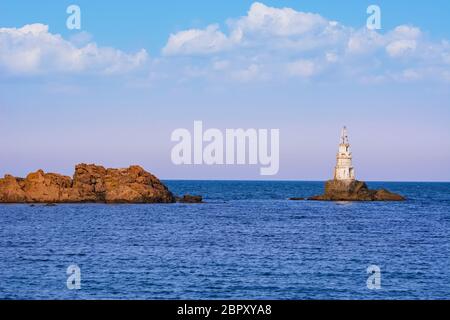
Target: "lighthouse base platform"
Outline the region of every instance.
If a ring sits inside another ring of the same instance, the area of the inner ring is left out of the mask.
[[[323,201],[404,201],[405,199],[403,196],[396,194],[384,189],[376,190],[370,190],[365,182],[354,180],[331,180],[326,182],[325,187],[325,194],[308,198],[308,200]]]

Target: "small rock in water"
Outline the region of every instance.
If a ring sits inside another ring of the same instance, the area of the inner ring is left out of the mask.
[[[53,203],[52,203],[48,203],[44,206],[49,207],[53,207],[57,205]]]
[[[305,198],[293,197],[295,198],[291,198],[288,200],[295,201],[301,201],[305,200]]]
[[[185,195],[182,197],[177,197],[177,202],[182,203],[203,203],[203,199],[202,196]]]

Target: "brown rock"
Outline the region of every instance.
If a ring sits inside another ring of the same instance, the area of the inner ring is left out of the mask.
[[[392,193],[384,189],[380,190],[370,190],[367,186],[365,182],[354,180],[356,181],[352,181],[331,180],[326,182],[325,189],[325,194],[309,198],[308,200],[325,201],[405,201],[404,197],[400,195]]]
[[[177,202],[184,203],[203,203],[203,199],[202,196],[185,195],[182,197],[177,197]]]
[[[26,196],[24,192],[19,184],[18,179],[10,175],[5,175],[4,179],[0,179],[0,202],[5,203],[21,203],[26,201]]]
[[[117,203],[173,203],[175,198],[165,185],[154,176],[138,166],[132,166],[126,169],[106,169],[102,166],[81,164],[76,166],[73,178],[51,173],[45,173],[41,170],[30,174],[24,179],[17,178],[7,175],[4,179],[0,179],[0,203],[69,203],[92,202]]]
[[[60,202],[62,196],[72,185],[71,178],[69,177],[50,173],[46,174],[41,170],[37,171],[37,172],[29,174],[22,182],[22,189],[26,196],[26,202],[43,202],[47,203]]]
[[[406,199],[402,196],[394,193],[389,192],[388,190],[382,189],[376,192],[374,196],[377,201],[403,201]]]

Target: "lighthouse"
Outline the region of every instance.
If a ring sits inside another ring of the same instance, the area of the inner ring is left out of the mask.
[[[340,139],[339,148],[337,155],[337,161],[334,174],[334,179],[330,180],[325,183],[325,194],[311,197],[307,200],[324,201],[404,201],[405,197],[388,191],[384,189],[376,190],[370,190],[365,182],[356,180],[353,166],[352,165],[352,154],[350,150],[350,146],[346,126],[342,130]],[[292,198],[292,200],[296,200],[296,198]]]
[[[350,150],[350,146],[348,138],[347,129],[345,126],[342,130],[341,135],[338,154],[337,155],[337,161],[334,176],[334,180],[347,181],[354,181],[355,179],[354,169],[352,165],[352,154]]]

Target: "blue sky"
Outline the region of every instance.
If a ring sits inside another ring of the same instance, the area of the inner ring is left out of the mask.
[[[180,0],[158,1],[54,1],[50,0],[32,1],[16,0],[18,1],[1,1],[0,6],[0,20],[3,27],[19,27],[23,25],[36,22],[48,24],[51,32],[60,33],[65,36],[69,36],[72,32],[68,30],[65,25],[66,14],[65,10],[71,4],[77,4],[83,9],[82,29],[90,33],[101,43],[108,46],[118,46],[125,50],[145,48],[149,50],[152,55],[157,54],[164,45],[169,34],[184,29],[195,27],[203,27],[212,23],[222,23],[231,17],[237,17],[245,15],[253,2],[252,0],[228,1],[195,0],[189,1]],[[450,20],[448,14],[450,7],[449,1],[443,0],[437,0],[432,2],[399,0],[393,1],[373,1],[359,0],[331,1],[303,0],[297,1],[289,0],[279,1],[264,1],[268,6],[283,7],[288,7],[301,11],[318,13],[327,18],[355,27],[359,27],[365,25],[367,17],[365,13],[367,7],[372,4],[377,4],[382,8],[383,18],[383,29],[388,30],[402,24],[413,24],[419,26],[434,37],[439,38],[445,37],[450,39]]]
[[[176,167],[170,162],[171,132],[178,128],[192,128],[193,120],[202,120],[207,128],[279,128],[281,135],[280,173],[272,179],[324,180],[331,177],[340,127],[349,126],[357,177],[364,180],[450,181],[450,20],[450,2],[446,1],[339,1],[265,1],[255,5],[253,1],[43,1],[1,1],[0,10],[0,174],[23,175],[38,168],[70,174],[77,162],[98,163],[113,167],[140,164],[162,178],[193,179],[260,179],[258,166],[230,167]],[[382,31],[370,32],[365,29],[366,9],[369,4],[379,4],[382,14]],[[74,3],[81,7],[82,32],[66,29],[66,7]]]

